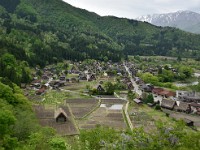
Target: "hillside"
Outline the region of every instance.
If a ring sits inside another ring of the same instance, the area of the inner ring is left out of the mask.
[[[198,35],[187,33],[177,29],[167,27],[165,28],[157,27],[151,24],[123,18],[119,18],[111,16],[101,17],[94,13],[89,12],[85,10],[76,8],[60,0],[20,0],[22,1],[16,0],[12,4],[5,0],[1,0],[0,13],[0,32],[2,36],[0,38],[0,45],[1,55],[7,52],[12,54],[19,60],[25,60],[32,66],[38,65],[43,66],[65,59],[74,60],[82,60],[90,58],[97,59],[105,61],[110,60],[115,61],[119,61],[126,56],[135,54],[144,55],[161,55],[176,56],[180,55],[189,57],[198,56],[200,48],[200,36]]]
[[[200,33],[200,27],[199,29],[200,19],[200,14],[190,11],[178,11],[178,12],[162,14],[155,14],[151,15],[143,16],[136,18],[137,20],[141,21],[145,21],[158,26],[164,26],[176,27],[185,31],[191,32],[194,33]]]

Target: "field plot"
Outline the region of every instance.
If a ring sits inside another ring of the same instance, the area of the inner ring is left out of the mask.
[[[42,105],[34,105],[33,107],[40,124],[43,126],[48,126],[54,128],[57,132],[59,134],[64,136],[65,135],[76,135],[80,133],[76,127],[74,119],[70,111],[69,112],[69,107],[67,105],[63,106],[62,107],[62,108],[65,112],[67,116],[67,121],[61,123],[56,121],[55,116],[55,109],[48,109],[46,108]]]
[[[100,125],[112,127],[118,130],[125,130],[126,128],[126,124],[124,121],[124,120],[122,112],[122,108],[125,103],[125,101],[118,99],[102,99],[102,102],[99,108],[96,110],[84,120],[79,120],[78,122],[80,130],[81,129],[87,129],[94,128],[96,125]]]
[[[154,109],[149,107],[145,105],[142,105],[132,104],[128,111],[129,113],[130,118],[134,128],[138,128],[143,127],[143,129],[147,132],[155,131],[156,130],[156,126],[155,123],[160,120],[162,120],[162,122],[164,122],[172,124],[174,123],[171,118],[166,117],[165,113],[155,110]]]
[[[80,91],[79,92],[83,91],[83,89],[86,89],[86,86],[92,87],[92,88],[96,86],[98,84],[98,80],[94,80],[96,81],[92,81],[88,82],[86,81],[81,81],[77,83],[70,83],[66,86],[63,88],[66,90]]]
[[[72,112],[76,119],[81,118],[88,114],[93,110],[98,107],[99,107],[99,100],[97,99],[69,99],[65,101],[67,102],[65,103],[69,104],[70,108],[71,108]]]

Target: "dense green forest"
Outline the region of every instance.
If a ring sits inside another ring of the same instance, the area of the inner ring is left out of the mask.
[[[184,32],[178,29],[166,27],[166,28],[157,27],[150,24],[128,19],[109,16],[105,17],[100,17],[99,15],[81,9],[75,8],[68,4],[67,4],[60,0],[11,0],[1,0],[0,5],[0,54],[11,53],[18,60],[27,61],[30,66],[38,65],[43,66],[65,59],[74,60],[83,60],[87,58],[99,59],[105,61],[110,60],[115,61],[119,61],[126,56],[135,54],[144,55],[162,55],[175,56],[180,55],[190,57],[197,57],[200,52],[200,35],[193,34]]]

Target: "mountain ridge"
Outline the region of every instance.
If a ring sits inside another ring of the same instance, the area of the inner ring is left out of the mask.
[[[181,10],[179,11],[170,13],[160,14],[155,14],[151,15],[141,16],[135,19],[141,21],[145,21],[155,25],[157,26],[161,26],[165,27],[166,26],[175,27],[188,32],[195,33],[199,34],[200,32],[200,31],[197,25],[200,23],[200,15],[199,13],[187,10]]]
[[[0,13],[0,31],[2,35],[0,38],[0,52],[3,56],[4,53],[10,53],[16,57],[19,61],[27,61],[32,66],[40,65],[41,67],[51,63],[55,63],[66,59],[76,61],[80,61],[86,59],[97,59],[103,61],[111,60],[116,62],[127,58],[127,55],[159,55],[176,56],[181,55],[185,57],[197,57],[200,53],[200,35],[184,32],[175,28],[161,27],[131,19],[121,18],[113,16],[106,16],[102,17],[92,12],[82,9],[76,8],[71,5],[66,3],[61,0],[22,0],[14,6],[7,8],[8,0],[1,0]]]

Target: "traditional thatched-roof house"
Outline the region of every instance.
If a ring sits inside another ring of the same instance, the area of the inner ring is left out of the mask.
[[[87,77],[87,81],[97,80],[96,79],[96,78],[95,74],[88,74]]]
[[[128,82],[127,85],[127,89],[129,90],[133,90],[134,88],[133,84],[131,83],[133,82]]]
[[[65,81],[66,79],[66,77],[65,76],[61,76],[58,78],[62,81]]]
[[[152,92],[152,91],[154,87],[153,85],[149,84],[142,84],[140,87],[140,89],[144,92]]]
[[[71,113],[68,107],[69,106],[61,106],[57,109],[56,110],[52,109],[45,109],[45,107],[40,105],[34,105],[33,108],[39,121],[40,125],[45,126],[45,127],[48,126],[54,128],[57,132],[59,134],[63,136],[68,135],[74,135],[79,134],[79,133],[74,124],[72,120],[73,120],[72,114]]]
[[[198,113],[196,114],[200,113],[200,104],[195,103],[191,103],[189,104],[191,108],[191,111],[194,113]]]
[[[164,108],[168,109],[173,110],[174,106],[175,106],[176,102],[171,100],[163,99],[161,103],[161,107]]]
[[[79,81],[79,80],[75,78],[71,78],[70,81],[73,83],[78,83]]]
[[[184,102],[179,102],[179,106],[178,104],[173,108],[176,110],[182,112],[190,113],[191,112],[191,108],[189,104]]]
[[[42,75],[41,79],[44,80],[49,80],[49,77],[46,75]]]
[[[103,92],[105,91],[103,87],[101,86],[103,85],[98,84],[100,85],[97,85],[96,89],[98,90],[96,91]]]

